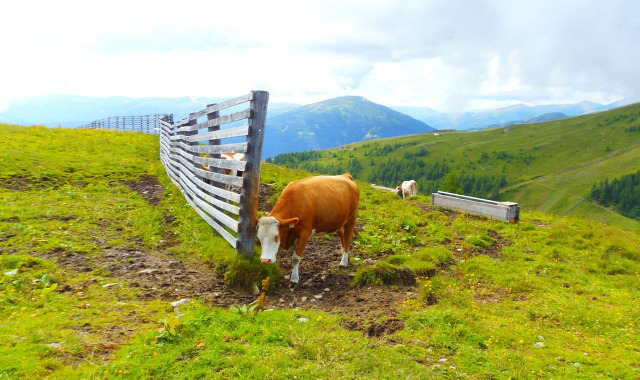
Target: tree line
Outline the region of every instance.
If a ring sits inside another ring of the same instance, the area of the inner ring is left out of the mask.
[[[614,179],[610,182],[608,178],[598,183],[594,184],[590,193],[589,198],[595,202],[607,207],[613,207],[619,213],[630,218],[640,220],[640,169],[638,172],[626,175],[618,179]]]

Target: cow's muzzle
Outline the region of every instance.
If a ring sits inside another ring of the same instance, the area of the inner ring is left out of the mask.
[[[261,258],[262,263],[267,264],[271,264],[272,262],[272,260],[267,258]]]

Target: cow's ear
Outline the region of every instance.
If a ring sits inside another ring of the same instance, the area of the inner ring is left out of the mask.
[[[287,226],[290,228],[295,228],[297,225],[299,221],[299,218],[295,217],[293,218],[286,219],[280,220],[281,219],[278,220],[281,226]]]

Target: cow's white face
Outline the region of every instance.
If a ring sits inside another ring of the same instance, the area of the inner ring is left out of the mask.
[[[257,235],[262,247],[261,262],[268,264],[275,263],[278,250],[280,246],[280,233],[279,228],[280,222],[274,217],[266,217],[259,218]]]

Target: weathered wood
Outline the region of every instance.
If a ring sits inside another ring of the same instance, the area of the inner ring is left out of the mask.
[[[501,202],[469,197],[449,193],[439,192],[432,194],[432,205],[465,212],[476,215],[480,215],[507,222],[515,223],[519,221],[519,213],[520,209],[517,203],[509,202]]]
[[[226,108],[232,107],[236,105],[244,103],[252,100],[253,92],[248,94],[229,100],[219,103],[208,105],[206,109],[197,112],[192,114],[188,117],[176,123],[176,126],[180,126],[187,123],[193,117],[198,118],[205,115],[219,111]]]
[[[256,212],[264,131],[268,98],[268,93],[263,91],[255,91],[249,94],[217,104],[208,105],[206,109],[193,113],[187,118],[174,125],[166,119],[158,123],[158,133],[160,137],[160,157],[172,182],[178,186],[186,199],[199,215],[240,252],[251,257],[254,253],[255,228],[254,217]],[[224,116],[219,116],[219,110],[240,104],[250,100],[249,109]],[[245,153],[245,161],[239,161],[222,159],[220,155],[225,153]],[[247,125],[222,129],[221,125],[247,118]],[[246,136],[247,141],[242,143],[221,144],[222,139],[242,137]],[[221,173],[224,168],[242,173],[242,177]],[[207,115],[207,122],[197,123],[198,118]],[[229,191],[229,187],[240,188],[240,195],[235,191]],[[209,170],[202,169],[200,165],[207,165]],[[237,222],[232,215],[239,215]],[[237,238],[233,236],[232,232],[237,233]],[[229,201],[239,203],[230,205]],[[201,157],[207,153],[210,157]]]
[[[154,114],[152,115],[117,116],[103,118],[81,126],[77,128],[86,129],[100,129],[122,131],[139,132],[153,134],[159,134],[161,126],[162,119],[171,120],[173,119],[173,115],[165,114]]]
[[[248,125],[236,127],[213,131],[199,134],[193,137],[186,138],[186,141],[198,141],[213,140],[217,140],[225,138],[230,138],[243,136],[247,136],[248,132]],[[210,144],[213,145],[219,145],[217,144]],[[208,128],[213,128],[212,126]]]
[[[226,124],[237,121],[245,119],[250,117],[250,110],[248,109],[243,111],[219,117],[202,123],[196,124],[188,124],[192,123],[196,120],[191,118],[191,121],[176,130],[179,132],[183,132],[196,130]]]
[[[195,156],[193,160],[197,163],[212,166],[214,166],[218,168],[234,170],[245,171],[246,161],[241,161],[224,159],[203,157]]]
[[[198,187],[209,192],[210,193],[228,200],[238,203],[240,202],[240,194],[231,191],[225,190],[203,182],[199,181],[200,182],[194,182]],[[190,178],[194,177],[192,172],[188,168],[178,161],[173,160],[165,156],[164,157],[166,158],[165,163],[165,167],[172,164],[172,168],[177,168],[177,170],[172,170],[172,173],[175,173],[176,176],[181,175],[189,176]]]
[[[226,144],[214,146],[206,145],[202,145],[190,146],[184,143],[180,142],[173,142],[173,146],[183,148],[183,149],[192,153],[203,154],[211,154],[234,153],[245,153],[247,150],[248,142],[240,143]]]
[[[257,213],[257,201],[259,192],[259,188],[261,165],[261,160],[265,130],[265,125],[269,95],[267,91],[253,91],[253,100],[251,103],[251,117],[249,120],[248,148],[245,157],[247,164],[243,177],[245,184],[242,188],[241,193],[241,206],[238,231],[238,240],[236,248],[239,252],[249,257],[253,257],[254,253],[255,229],[255,221],[254,217]]]

